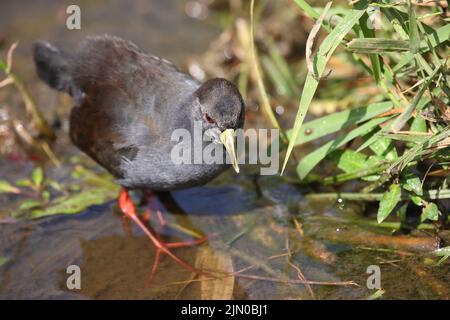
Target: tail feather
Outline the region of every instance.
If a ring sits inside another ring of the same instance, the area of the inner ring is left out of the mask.
[[[33,44],[33,54],[38,76],[52,88],[65,92],[71,95],[77,100],[81,96],[81,92],[74,82],[71,72],[70,64],[71,62],[71,55],[61,50],[49,43],[44,41],[38,41]]]

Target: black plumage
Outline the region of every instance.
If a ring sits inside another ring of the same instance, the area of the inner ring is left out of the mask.
[[[221,164],[174,164],[171,160],[170,154],[173,147],[177,142],[170,140],[173,129],[184,128],[192,132],[194,120],[202,121],[204,130],[214,128],[221,133],[226,129],[237,129],[242,127],[244,122],[244,104],[240,94],[235,86],[227,80],[218,78],[209,80],[202,84],[181,71],[168,61],[147,54],[131,42],[112,36],[101,36],[89,37],[74,51],[64,51],[46,42],[39,41],[34,44],[34,59],[39,77],[53,88],[69,93],[74,99],[75,105],[71,111],[70,122],[70,135],[74,144],[114,175],[120,184],[127,188],[144,188],[154,190],[170,190],[202,184],[212,179],[229,166]],[[203,146],[210,142],[205,141]]]

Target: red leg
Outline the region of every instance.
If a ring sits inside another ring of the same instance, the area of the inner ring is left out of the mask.
[[[165,227],[167,225],[167,221],[166,220],[162,214],[160,210],[157,210],[157,215],[160,225],[161,228]]]
[[[157,207],[158,203],[157,202],[153,203],[155,199],[155,195],[152,191],[146,190],[145,189],[142,193],[142,198],[141,203],[144,205],[150,206],[145,210],[143,217],[142,217],[144,221],[149,223],[153,212],[152,207]],[[157,233],[164,228],[167,224],[167,222],[159,209],[157,209],[156,212],[158,220],[160,225]]]
[[[156,273],[160,260],[161,253],[166,254],[181,266],[191,271],[199,274],[208,275],[208,274],[192,266],[172,253],[168,248],[178,248],[200,244],[206,241],[206,237],[196,240],[172,243],[166,243],[160,240],[149,224],[148,228],[139,218],[136,213],[136,209],[126,189],[122,188],[119,195],[118,201],[119,207],[125,215],[134,221],[144,232],[156,248],[156,254],[149,281],[150,282],[152,281]]]
[[[121,217],[123,229],[126,235],[130,236],[132,235],[132,231],[130,221],[131,220],[127,217],[129,216],[122,215]]]
[[[152,214],[152,210],[149,208],[147,208],[143,214],[142,216],[142,220],[147,223],[150,223],[150,221]]]

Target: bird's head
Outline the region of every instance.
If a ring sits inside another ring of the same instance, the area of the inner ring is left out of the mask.
[[[219,78],[214,78],[203,83],[194,93],[194,104],[196,119],[201,120],[206,134],[212,138],[214,142],[223,144],[230,157],[235,172],[239,172],[235,147],[235,140],[236,130],[243,127],[245,112],[245,106],[241,95],[235,85],[225,79]]]

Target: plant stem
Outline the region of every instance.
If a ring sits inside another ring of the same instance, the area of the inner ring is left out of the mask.
[[[328,193],[310,194],[306,196],[308,199],[316,201],[322,200],[327,201],[336,201],[339,199],[354,201],[379,201],[384,193],[339,193],[335,193]],[[450,189],[443,189],[441,190],[424,190],[423,198],[426,200],[449,199],[450,197]],[[409,195],[406,193],[402,193],[402,200],[406,200],[409,199]]]
[[[49,139],[54,139],[55,135],[52,129],[47,122],[39,110],[31,95],[25,87],[20,79],[15,74],[10,72],[8,65],[4,61],[0,59],[0,69],[11,79],[13,84],[19,92],[24,102],[26,111],[30,117],[32,122],[36,127],[39,133]]]

